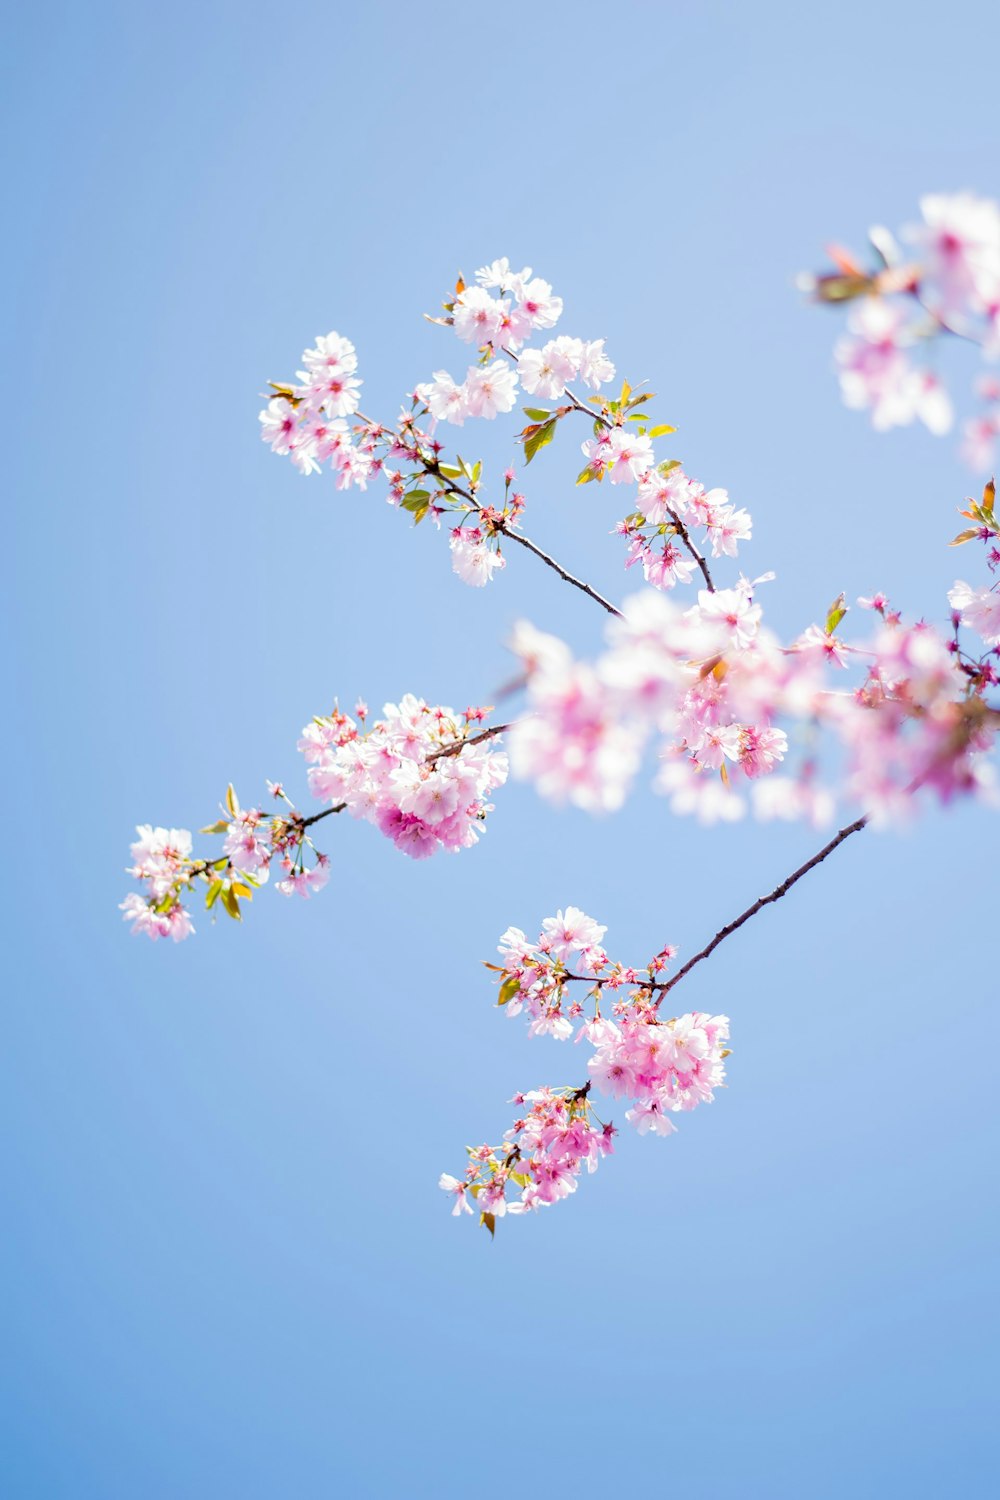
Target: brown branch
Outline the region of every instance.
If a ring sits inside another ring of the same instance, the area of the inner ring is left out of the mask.
[[[555,572],[559,577],[581,591],[596,602],[611,615],[617,618],[622,618],[621,611],[588,584],[568,572],[554,559],[529,538],[521,533],[510,530],[506,526],[501,529],[503,535],[529,551]]]
[[[864,828],[869,820],[866,815],[840,830],[824,847],[790,875],[766,896],[759,898],[736,918],[718,931],[710,941],[682,967],[672,979],[652,987],[665,995],[677,985],[695,966],[708,957],[724,940],[735,932],[764,907],[779,900],[806,874],[821,863],[849,837]]]
[[[507,732],[513,726],[509,724],[499,724],[485,729],[472,736],[457,740],[433,752],[425,757],[424,764],[432,764],[439,759],[460,754],[464,748],[483,742]]]
[[[621,618],[621,613],[618,609],[591,586],[573,575],[529,538],[505,525],[495,528],[500,534],[529,551],[565,581],[587,595],[613,616]],[[418,451],[418,459],[424,472],[434,479],[443,489],[464,499],[473,512],[479,513],[482,508],[472,493],[442,473],[437,459],[429,461]]]
[[[333,814],[338,814],[346,809],[347,805],[346,802],[342,802],[301,820],[301,826],[303,830],[311,826],[317,822]]]

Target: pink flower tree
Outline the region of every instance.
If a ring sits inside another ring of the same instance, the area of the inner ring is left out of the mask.
[[[825,831],[818,852],[683,959],[671,943],[636,965],[608,957],[604,926],[571,905],[544,920],[535,941],[513,926],[499,938],[499,963],[489,962],[499,1008],[526,1019],[530,1035],[573,1044],[570,1081],[514,1094],[515,1118],[498,1142],[468,1148],[465,1169],[439,1178],[456,1215],[475,1212],[492,1235],[498,1218],[559,1202],[612,1151],[616,1130],[603,1099],[625,1101],[625,1122],[641,1133],[674,1134],[675,1117],[711,1100],[725,1081],[729,1017],[677,1012],[668,996],[716,948],[869,825],[885,828],[916,816],[925,802],[1000,801],[993,751],[999,724],[1000,593],[992,577],[1000,560],[993,482],[961,511],[966,524],[952,545],[979,542],[986,550],[980,581],[957,580],[933,620],[905,621],[882,594],[857,600],[865,628],[847,633],[845,593],[785,642],[763,623],[769,572],[750,580],[736,563],[753,521],[723,488],[695,480],[661,444],[675,429],[652,414],[653,393],[618,380],[604,341],[553,333],[564,307],[547,282],[501,258],[456,285],[434,321],[465,343],[464,373],[440,369],[410,393],[392,422],[364,414],[355,346],[334,331],[305,351],[294,382],[273,383],[260,419],[263,439],[316,484],[327,476],[342,491],[380,486],[390,505],[446,531],[452,572],[473,588],[497,583],[510,558],[523,552],[591,600],[606,620],[604,649],[592,660],[523,620],[513,634],[515,710],[499,723],[492,708],[435,706],[408,692],[373,717],[364,703],[316,715],[297,740],[316,811],[300,811],[280,781],[266,783],[270,807],[242,805],[231,784],[204,835],[222,844],[197,855],[188,830],[140,826],[129,872],[139,885],[121,904],[133,932],[180,941],[193,933],[192,902],[242,921],[246,905],[271,882],[284,896],[312,897],[331,880],[332,858],[316,846],[321,821],[342,813],[371,824],[410,859],[460,853],[480,842],[508,774],[533,784],[539,796],[592,814],[614,812],[646,775],[674,814],[706,821],[798,819]],[[913,362],[913,351],[947,333],[975,341],[987,356],[1000,352],[1000,208],[965,195],[923,200],[924,223],[907,236],[920,258],[906,263],[884,231],[871,236],[880,264],[869,273],[837,250],[837,272],[809,283],[821,301],[855,303],[836,356],[846,403],[869,410],[877,428],[919,419],[937,433],[951,424],[950,400],[933,375]],[[577,444],[583,461],[576,483],[621,486],[623,570],[640,570],[645,586],[614,602],[566,569],[524,531],[527,500],[513,462],[494,480],[451,448],[455,428],[510,417],[523,469],[552,441]]]

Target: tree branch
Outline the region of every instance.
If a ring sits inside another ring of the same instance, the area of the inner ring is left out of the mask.
[[[701,572],[709,592],[715,592],[715,586],[705,557],[693,541],[685,525],[675,511],[667,507],[672,523],[681,542],[695,561]],[[574,409],[591,419],[597,421],[608,430],[613,430],[614,424],[602,414],[592,409],[580,401],[567,385],[563,390]]]
[[[483,742],[507,732],[513,726],[509,724],[499,724],[487,728],[471,736],[457,740],[433,752],[425,757],[424,764],[432,764],[439,759],[460,754],[464,748]]]
[[[500,534],[528,550],[565,581],[584,593],[612,615],[621,619],[621,612],[591,586],[570,573],[528,537],[504,525],[496,528]],[[424,471],[444,489],[463,498],[475,513],[480,513],[482,508],[472,493],[441,472],[438,460],[429,461],[420,454],[419,460]]]
[[[821,863],[849,837],[864,828],[869,820],[866,815],[840,830],[824,847],[790,875],[766,896],[759,898],[736,918],[719,930],[704,948],[687,961],[672,979],[652,987],[664,996],[675,987],[695,966],[708,957],[724,940],[735,932],[764,907],[779,900],[806,874]]]

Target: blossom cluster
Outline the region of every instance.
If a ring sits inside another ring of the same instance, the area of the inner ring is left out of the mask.
[[[273,796],[286,804],[289,811],[268,815],[258,807],[242,808],[230,784],[220,820],[202,829],[202,834],[225,834],[220,857],[194,858],[191,831],[138,826],[139,839],[131,847],[133,863],[127,871],[142,886],[142,894],[131,892],[119,906],[135,934],[143,934],[154,940],[168,936],[179,942],[196,930],[183,898],[201,886],[209,912],[218,904],[232,919],[242,919],[241,902],[251,900],[256,890],[269,881],[272,865],[280,872],[274,888],[286,896],[297,894],[306,898],[326,885],[329,878],[329,857],[317,852],[307,831],[312,822],[296,809],[279,784],[268,783]],[[306,865],[306,849],[310,851],[315,862]]]
[[[515,1095],[511,1102],[526,1106],[525,1113],[515,1121],[501,1145],[467,1148],[469,1159],[463,1179],[442,1172],[438,1184],[453,1200],[452,1214],[472,1213],[470,1198],[475,1202],[482,1222],[493,1234],[497,1217],[520,1213],[556,1202],[575,1191],[582,1166],[594,1172],[602,1156],[613,1152],[614,1126],[598,1124],[588,1099],[589,1086],[580,1089],[548,1087]]]
[[[716,487],[706,491],[701,482],[690,479],[676,461],[669,461],[641,471],[637,483],[637,510],[620,522],[615,530],[629,541],[626,569],[640,563],[645,581],[661,591],[690,582],[698,567],[697,555],[690,547],[691,534],[702,537],[713,558],[737,556],[739,542],[750,539],[753,523],[749,512],[730,503],[727,490]],[[592,448],[592,462],[601,463],[602,439],[584,445],[585,454]],[[620,461],[609,455],[611,481]],[[611,446],[618,429],[607,435]],[[687,553],[677,539],[683,538],[689,549]]]
[[[510,927],[499,942],[502,965],[487,965],[499,975],[499,1002],[511,1016],[526,1011],[531,1033],[587,1041],[594,1049],[588,1063],[589,1078],[580,1088],[544,1088],[516,1096],[512,1102],[528,1107],[505,1134],[502,1146],[471,1147],[464,1180],[443,1173],[438,1185],[454,1197],[453,1213],[471,1212],[470,1195],[491,1233],[497,1217],[551,1204],[574,1192],[582,1166],[594,1172],[602,1155],[611,1151],[615,1128],[597,1119],[591,1100],[591,1090],[631,1101],[625,1117],[642,1134],[670,1135],[676,1128],[671,1117],[713,1100],[715,1089],[724,1086],[729,1018],[695,1013],[664,1019],[659,1012],[669,985],[659,977],[677,950],[666,946],[640,971],[610,960],[601,943],[606,929],[577,908],[569,907],[544,921],[537,941],[531,944],[520,929]]]
[[[183,898],[202,887],[209,912],[218,904],[232,919],[241,919],[241,906],[277,871],[275,887],[282,895],[308,898],[328,884],[330,858],[316,850],[310,830],[321,820],[342,810],[369,821],[412,858],[423,858],[441,848],[454,852],[476,843],[492,806],[486,798],[508,778],[507,757],[490,745],[504,727],[480,728],[489,710],[469,707],[461,714],[406,694],[399,705],[385,704],[382,717],[366,729],[367,706],[359,701],[352,717],[335,708],[330,715],[317,717],[302,730],[298,745],[308,764],[307,778],[314,795],[332,806],[307,816],[297,809],[281,783],[268,782],[269,793],[280,806],[277,812],[242,806],[230,784],[217,821],[201,829],[202,834],[224,836],[220,855],[195,859],[191,831],[139,826],[128,873],[140,883],[141,892],[131,892],[119,907],[135,933],[181,941],[196,930]]]
[[[416,391],[432,419],[462,426],[467,418],[483,417],[490,419],[513,410],[519,383],[526,393],[546,399],[561,398],[570,382],[578,380],[593,391],[614,378],[615,370],[604,349],[604,340],[586,341],[563,334],[547,341],[539,348],[521,348],[531,338],[554,327],[563,312],[563,300],[553,294],[550,284],[533,275],[529,266],[515,273],[505,257],[477,271],[476,285],[468,286],[459,278],[453,299],[443,304],[447,317],[433,320],[452,327],[461,341],[478,347],[480,362],[469,367],[461,384],[445,370],[435,372],[432,380],[417,386]]]
[[[137,826],[138,840],[131,845],[132,864],[127,872],[141,883],[144,894],[129,893],[120,905],[125,920],[131,921],[133,933],[141,933],[155,940],[165,936],[180,942],[194,931],[190,915],[179,897],[189,881],[189,872],[193,864],[191,831],[183,829],[156,827],[147,824]]]
[[[952,400],[938,374],[918,357],[939,337],[952,335],[979,346],[984,359],[995,360],[1000,354],[1000,203],[966,193],[928,195],[920,200],[921,221],[905,228],[898,239],[881,226],[869,233],[878,264],[868,270],[840,246],[829,249],[836,270],[802,281],[818,300],[829,303],[851,302],[846,334],[836,343],[835,354],[843,399],[849,408],[867,410],[876,430],[921,421],[934,435],[948,432],[955,421]],[[990,404],[986,413],[965,420],[962,454],[976,469],[989,470],[1000,425],[999,387],[994,379],[979,381],[978,392]]]
[[[335,331],[317,338],[315,345],[302,353],[303,369],[298,372],[298,383],[284,384],[270,383],[274,394],[260,417],[262,437],[275,453],[288,456],[299,471],[307,475],[318,472],[323,464],[329,464],[335,475],[338,488],[346,489],[354,485],[364,488],[375,461],[369,446],[355,445],[346,419],[358,411],[361,381],[356,377],[357,361],[355,345]]]
[[[354,344],[335,331],[321,337],[303,355],[296,383],[270,383],[271,396],[260,418],[262,437],[276,453],[290,458],[302,474],[314,474],[328,463],[340,488],[363,487],[378,472],[387,480],[389,504],[408,510],[417,524],[428,516],[437,525],[444,511],[459,511],[471,521],[451,530],[453,570],[466,582],[481,586],[504,564],[498,538],[517,524],[524,497],[510,492],[512,472],[508,470],[504,508],[483,505],[477,497],[482,465],[446,461],[435,429],[442,422],[461,427],[470,417],[490,420],[514,410],[519,389],[542,399],[562,397],[573,380],[594,391],[614,377],[615,369],[605,352],[603,339],[589,341],[561,335],[526,349],[525,341],[554,327],[562,312],[562,299],[527,267],[514,272],[505,258],[480,269],[473,287],[459,279],[454,294],[444,305],[446,316],[430,320],[451,327],[462,341],[476,345],[478,358],[459,383],[444,369],[416,387],[394,425],[373,421],[359,412],[360,388]],[[528,462],[554,431],[555,414],[539,413],[552,422],[538,442],[531,442],[532,427],[520,434]]]
[[[488,737],[497,731],[473,732],[489,710],[472,707],[459,714],[449,707],[430,705],[408,693],[399,704],[385,704],[382,717],[364,731],[352,717],[336,711],[332,716],[315,718],[303,731],[299,746],[307,761],[310,791],[319,800],[342,806],[354,817],[368,820],[410,857],[423,859],[441,849],[455,852],[476,843],[492,805],[488,795],[508,778],[507,755],[491,747]]]
[[[881,596],[862,601],[880,617],[874,636],[860,645],[843,642],[836,631],[846,612],[842,599],[830,607],[823,627],[814,624],[786,648],[763,625],[754,585],[743,578],[733,589],[699,591],[697,604],[683,611],[671,598],[649,591],[631,598],[607,628],[608,649],[595,663],[577,661],[565,643],[522,623],[513,642],[524,668],[531,711],[513,728],[510,745],[512,769],[550,799],[599,812],[622,805],[650,739],[657,740],[660,763],[656,784],[676,813],[694,813],[705,822],[740,818],[751,799],[756,815],[828,822],[836,809],[835,785],[843,799],[879,822],[899,818],[911,808],[920,789],[931,789],[942,801],[962,792],[996,799],[996,776],[985,756],[995,739],[1000,717],[984,696],[997,681],[992,627],[998,602],[991,591],[955,594],[952,601],[965,623],[985,625],[986,654],[969,655],[956,638],[949,642],[925,623],[906,625]],[[790,732],[801,752],[795,774],[778,774],[790,754]],[[828,760],[829,786],[820,774],[820,752]]]

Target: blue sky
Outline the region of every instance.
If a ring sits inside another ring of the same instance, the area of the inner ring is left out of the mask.
[[[925,190],[997,192],[998,126],[981,65],[1000,41],[993,7],[848,4],[836,7],[561,3],[500,16],[480,6],[60,5],[11,17],[5,60],[7,476],[7,974],[0,1111],[4,1193],[0,1490],[13,1497],[494,1496],[569,1487],[616,1495],[668,1486],[697,1497],[987,1494],[996,1465],[996,1145],[995,823],[976,810],[930,816],[907,835],[862,836],[691,976],[684,1004],[732,1015],[730,1088],[667,1143],[622,1133],[618,1154],[564,1206],[488,1237],[450,1218],[436,1176],[508,1123],[510,1094],[564,1071],[564,1055],[496,1012],[481,964],[509,922],[528,928],[570,901],[608,924],[611,952],[641,958],[669,939],[688,952],[814,849],[807,830],[681,824],[648,792],[603,823],[542,807],[526,787],[504,789],[486,842],[471,854],[411,865],[365,825],[331,829],[332,883],[309,905],[264,896],[241,931],[219,924],[177,949],[128,939],[116,909],[134,823],[206,823],[230,778],[247,802],[271,775],[303,790],[297,730],[334,699],[485,701],[510,670],[503,642],[519,615],[593,647],[600,613],[520,554],[488,591],[469,591],[450,573],[444,539],[367,495],[344,497],[268,455],[257,435],[258,390],[333,326],[358,344],[367,407],[391,415],[401,392],[460,354],[449,335],[421,321],[455,276],[501,254],[533,265],[566,300],[565,332],[604,337],[621,371],[652,382],[688,467],[754,512],[748,569],[778,571],[766,607],[779,630],[801,629],[837,594],[885,589],[911,612],[942,613],[956,558],[943,546],[969,482],[949,444],[914,431],[879,437],[839,405],[830,366],[837,316],[805,307],[793,283],[831,237],[860,244],[870,222],[905,223]],[[528,530],[608,594],[624,593],[614,493],[573,490],[574,457],[551,448],[530,475]]]

